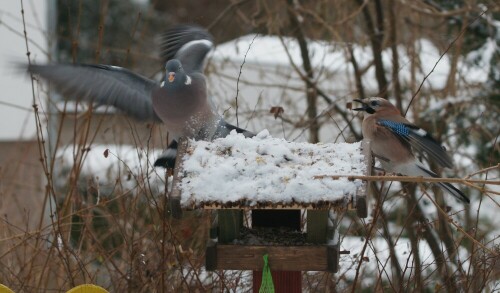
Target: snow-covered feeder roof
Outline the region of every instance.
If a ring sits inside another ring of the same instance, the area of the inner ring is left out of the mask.
[[[351,181],[346,178],[333,179],[329,177],[319,178],[323,175],[366,175],[367,165],[361,142],[357,143],[335,143],[313,144],[301,142],[289,142],[283,139],[270,137],[268,130],[264,130],[252,138],[245,138],[242,134],[232,133],[227,137],[210,142],[204,141],[184,140],[180,146],[177,165],[174,176],[172,197],[180,197],[180,205],[186,208],[314,208],[343,208],[360,194],[364,197],[365,184],[360,180]]]

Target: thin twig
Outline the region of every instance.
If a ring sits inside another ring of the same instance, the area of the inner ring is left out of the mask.
[[[235,105],[236,117],[237,125],[239,128],[239,121],[238,110],[239,106],[238,105],[239,87],[239,83],[242,72],[242,69],[246,61],[246,59],[248,52],[249,52],[254,41],[259,34],[255,34],[255,35],[252,40],[248,47],[246,52],[244,56],[242,64],[240,66],[239,72],[237,80],[236,88]]]
[[[460,226],[455,223],[450,217],[437,203],[428,193],[424,192],[427,196],[433,203],[439,212],[449,219],[449,222],[459,230],[463,235],[476,244],[493,255],[494,256],[500,256],[499,254],[487,247],[483,244],[470,235]]]
[[[486,173],[493,170],[498,169],[500,172],[500,163],[494,166],[491,166],[477,171],[467,176],[466,179],[471,178],[471,177],[482,173]]]
[[[460,37],[466,32],[467,28],[471,26],[473,24],[481,17],[485,14],[487,10],[484,10],[468,25],[462,29],[458,35],[453,40],[448,46],[445,51],[441,54],[439,58],[436,62],[431,70],[424,78],[420,84],[417,90],[410,100],[404,113],[404,117],[405,116],[409,110],[411,105],[416,97],[420,91],[423,85],[428,78],[434,71],[437,66],[440,62],[441,60],[448,52],[453,46]]]
[[[353,175],[318,175],[313,177],[315,179],[319,179],[330,178],[336,180],[336,179],[345,178],[352,181],[358,179],[368,181],[394,181],[407,182],[426,183],[424,182],[433,183],[437,183],[441,182],[446,183],[464,183],[462,184],[471,183],[493,185],[500,185],[500,181],[488,180],[469,179],[453,178],[439,178],[416,176],[375,176]]]

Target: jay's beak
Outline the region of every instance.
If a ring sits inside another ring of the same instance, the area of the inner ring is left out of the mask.
[[[168,75],[168,80],[170,83],[174,81],[175,79],[175,72],[169,72]]]
[[[372,108],[366,103],[363,100],[359,99],[355,99],[352,101],[358,102],[362,104],[362,107],[360,107],[352,109],[352,110],[357,111],[364,111],[370,114],[376,113],[374,112],[376,111]]]
[[[362,107],[352,109],[352,110],[357,111],[365,111],[368,106],[367,104],[362,101],[364,100],[359,99],[355,99],[352,101],[358,102],[362,104]]]

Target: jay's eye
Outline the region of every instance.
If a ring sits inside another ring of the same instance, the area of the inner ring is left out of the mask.
[[[374,106],[378,106],[378,102],[376,101],[372,101],[371,100],[370,105],[376,107]]]

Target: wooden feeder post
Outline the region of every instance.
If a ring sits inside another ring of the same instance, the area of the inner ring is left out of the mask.
[[[254,228],[285,227],[299,231],[301,230],[301,210],[252,210],[252,227]],[[285,270],[271,270],[271,271],[275,292],[281,292],[300,293],[302,290],[302,278],[301,271]],[[258,293],[262,282],[262,267],[261,270],[253,270],[253,292]],[[294,268],[296,266],[290,266],[290,268]]]
[[[253,292],[258,292],[261,286],[264,262],[263,256],[267,254],[269,266],[271,270],[275,292],[302,292],[302,271],[326,271],[334,273],[339,270],[340,248],[338,241],[338,217],[334,217],[333,211],[344,211],[348,209],[356,210],[358,216],[363,218],[367,216],[366,192],[368,183],[364,182],[355,193],[337,200],[311,203],[294,202],[290,203],[255,203],[249,206],[242,202],[233,202],[226,204],[218,202],[202,203],[197,202],[195,206],[213,210],[212,225],[206,251],[206,271],[221,270],[253,270]],[[252,227],[243,229],[251,231],[281,227],[285,230],[293,230],[295,234],[302,235],[306,245],[292,241],[283,244],[281,235],[272,235],[281,240],[277,243],[264,241],[263,244],[239,244],[243,225],[243,210],[252,212]],[[186,174],[183,168],[184,155],[189,147],[189,140],[181,139],[178,146],[177,164],[174,172],[173,187],[170,196],[170,204],[173,217],[180,217],[182,212],[180,202],[182,192],[180,183]],[[370,148],[368,144],[363,142],[361,146],[367,176],[370,172],[372,163]],[[307,210],[307,234],[300,233],[301,229],[301,210]]]

